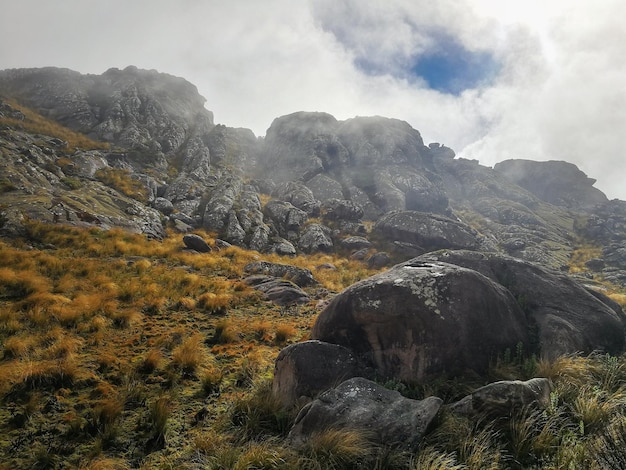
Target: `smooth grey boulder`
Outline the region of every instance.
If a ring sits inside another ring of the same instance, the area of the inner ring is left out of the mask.
[[[350,250],[359,250],[365,248],[369,248],[373,245],[369,240],[364,237],[358,236],[350,236],[342,239],[340,243],[341,247]]]
[[[410,243],[421,247],[426,251],[432,251],[445,248],[462,249],[476,249],[479,245],[478,235],[474,229],[461,222],[444,216],[414,211],[396,211],[388,214],[380,218],[374,228],[374,234],[390,242],[397,241]]]
[[[597,351],[617,355],[624,351],[626,344],[624,333],[626,318],[618,304],[605,302],[598,293],[592,293],[567,274],[539,266],[529,262],[495,253],[484,253],[462,250],[443,250],[415,258],[412,262],[445,262],[477,271],[503,286],[510,292],[524,313],[525,327],[531,335],[532,342],[530,351],[538,353],[547,358],[554,358],[564,354]]]
[[[420,383],[424,383],[430,378],[442,374],[457,376],[467,373],[484,374],[493,358],[509,349],[513,351],[518,343],[528,344],[529,338],[525,315],[509,291],[499,284],[475,271],[446,263],[414,260],[393,267],[387,271],[356,283],[337,295],[318,317],[312,329],[311,338],[344,346],[350,349],[363,361],[374,368],[379,377]]]
[[[389,256],[386,252],[377,252],[367,259],[367,264],[370,269],[380,269],[390,264],[391,260]]]
[[[272,389],[274,396],[279,399],[283,407],[289,408],[298,402],[305,400],[310,401],[320,393],[329,389],[350,378],[363,375],[366,371],[350,350],[342,346],[313,340],[289,345],[280,351],[275,363],[274,374]]]
[[[389,390],[371,381],[361,377],[356,377],[343,382],[336,387],[323,393],[314,401],[302,408],[288,437],[295,446],[303,445],[313,434],[323,432],[330,429],[348,429],[362,432],[365,437],[374,444],[410,450],[415,450],[441,407],[443,401],[436,397],[430,397],[420,401],[406,398],[396,391]]]
[[[183,236],[183,242],[187,248],[203,253],[210,252],[212,248],[208,244],[203,238],[198,235],[194,234],[187,234]]]
[[[501,416],[509,416],[526,408],[532,406],[540,409],[549,406],[552,387],[548,378],[534,378],[526,381],[500,381],[483,386],[457,402],[450,405],[450,410],[456,413],[470,415],[478,413]]]
[[[263,274],[275,277],[284,278],[293,282],[300,287],[304,287],[318,284],[311,271],[307,269],[285,264],[274,263],[266,261],[255,261],[247,264],[244,268],[244,272],[251,274]]]

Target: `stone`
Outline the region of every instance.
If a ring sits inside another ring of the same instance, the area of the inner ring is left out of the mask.
[[[306,253],[325,252],[329,252],[333,249],[334,245],[328,228],[319,224],[309,224],[304,230],[298,241],[299,248]]]
[[[428,251],[432,251],[446,248],[461,249],[475,249],[480,245],[476,231],[463,223],[440,215],[423,213],[414,211],[399,211],[390,213],[380,218],[374,228],[374,233],[386,240],[405,242],[417,245]]]
[[[197,251],[201,253],[206,253],[211,251],[211,247],[208,244],[203,238],[198,235],[194,234],[187,234],[183,236],[183,242],[187,248]]]
[[[331,388],[347,379],[362,375],[365,371],[352,352],[348,349],[342,346],[311,340],[289,345],[280,351],[275,363],[274,374],[272,389],[274,396],[278,398],[284,408],[290,408],[296,404],[314,399],[318,394]]]
[[[368,258],[367,262],[368,268],[373,269],[380,269],[388,265],[391,261],[389,255],[385,252],[377,252]]]
[[[541,162],[518,159],[510,159],[498,163],[494,166],[494,170],[500,173],[516,184],[528,190],[541,199],[552,204],[569,208],[592,209],[597,205],[608,202],[606,195],[599,190],[593,187],[596,180],[589,178],[574,164],[562,161],[551,161]]]
[[[529,344],[529,336],[525,316],[515,299],[507,289],[478,272],[448,263],[412,260],[354,284],[336,296],[318,317],[311,331],[311,338],[344,346],[352,350],[362,362],[374,368],[379,378],[405,381],[412,383],[423,383],[444,373],[450,376],[460,376],[468,374],[485,374],[493,358],[509,349],[514,351],[518,343]]]
[[[281,183],[276,187],[271,195],[277,199],[291,203],[295,207],[304,211],[310,216],[314,217],[319,215],[320,209],[320,203],[314,196],[311,190],[303,184],[295,182]]]
[[[276,231],[282,236],[284,236],[291,231],[299,231],[308,218],[308,214],[304,211],[297,208],[288,202],[276,200],[271,200],[265,205],[264,214],[274,226]]]
[[[364,213],[362,208],[353,201],[341,199],[329,199],[324,202],[321,207],[321,210],[323,218],[329,220],[337,220],[358,221],[362,218]]]
[[[602,270],[605,266],[605,261],[602,259],[597,258],[593,258],[585,262],[585,266],[590,270],[596,272],[601,272]]]
[[[461,414],[471,415],[479,413],[483,413],[493,416],[500,416],[507,417],[526,408],[533,407],[538,409],[547,408],[550,403],[550,395],[552,388],[549,380],[545,378],[534,378],[526,381],[500,381],[483,386],[449,407],[451,411]]]
[[[358,236],[352,236],[343,239],[340,243],[341,247],[350,250],[357,250],[365,248],[370,248],[372,245],[372,243],[364,237]]]
[[[244,266],[244,272],[252,274],[265,274],[275,277],[279,277],[287,279],[291,281],[300,287],[304,287],[318,284],[311,271],[307,269],[285,264],[266,262],[268,261],[255,261]]]
[[[446,262],[474,270],[498,283],[509,291],[523,311],[527,329],[530,333],[532,342],[530,351],[547,358],[555,358],[561,355],[581,352],[586,354],[596,351],[617,355],[624,351],[625,345],[624,331],[626,317],[618,304],[604,302],[599,293],[593,293],[565,273],[542,267],[533,263],[495,253],[484,253],[462,250],[444,250],[439,252],[426,254],[416,258],[413,262]]]
[[[278,238],[274,239],[270,251],[279,255],[292,256],[296,255],[296,249],[292,243],[287,240],[278,237]]]
[[[156,197],[153,203],[153,207],[165,215],[169,215],[174,211],[174,207],[171,201],[162,197]]]
[[[296,447],[304,445],[311,435],[331,429],[343,429],[361,431],[373,444],[415,451],[433,420],[437,415],[442,404],[442,400],[436,397],[430,397],[420,401],[406,398],[396,391],[389,390],[371,381],[361,377],[356,377],[344,381],[336,387],[323,393],[300,411],[289,434],[289,439]]]

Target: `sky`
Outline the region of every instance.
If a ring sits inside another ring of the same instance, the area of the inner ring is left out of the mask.
[[[57,66],[97,75],[112,67],[123,68],[130,65],[181,76],[197,86],[218,123],[251,129],[261,137],[276,117],[298,111],[326,111],[339,119],[375,115],[403,119],[420,132],[426,144],[437,141],[454,149],[459,157],[475,159],[487,167],[505,159],[564,160],[578,165],[608,197],[626,200],[626,156],[623,142],[626,131],[626,27],[626,2],[620,0],[381,0],[87,0],[0,0],[0,68]]]

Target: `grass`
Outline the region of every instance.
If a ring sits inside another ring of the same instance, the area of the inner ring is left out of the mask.
[[[0,124],[24,130],[32,133],[46,135],[52,137],[56,137],[66,142],[65,149],[68,153],[73,153],[76,149],[91,150],[100,149],[102,150],[109,149],[109,144],[102,142],[95,141],[78,132],[75,132],[61,125],[54,120],[48,119],[31,109],[18,103],[18,102],[12,99],[4,99],[4,101],[24,115],[25,119],[21,120],[6,118],[0,118]]]
[[[0,452],[11,467],[24,468],[65,464],[71,468],[193,468],[376,469],[593,468],[621,468],[626,460],[624,449],[626,358],[598,354],[582,357],[571,355],[548,361],[524,357],[518,350],[494,362],[493,377],[526,378],[531,374],[550,378],[554,385],[550,407],[537,413],[527,409],[502,421],[464,418],[443,413],[416,453],[372,446],[366,434],[344,429],[321,432],[299,449],[290,446],[286,437],[298,410],[283,410],[270,391],[275,357],[284,345],[306,338],[318,311],[313,305],[303,305],[297,315],[284,318],[279,309],[242,283],[243,266],[261,255],[236,248],[195,255],[183,251],[182,235],[171,233],[163,241],[150,241],[141,236],[115,230],[81,229],[30,223],[25,240],[0,241]],[[263,259],[309,268],[321,285],[309,289],[336,292],[373,273],[360,263],[325,254],[291,258],[263,254]],[[467,393],[469,385],[444,379],[424,385],[392,384],[401,393],[418,398],[434,394],[450,402]],[[615,287],[610,294],[619,302],[625,293]],[[333,263],[337,270],[316,270],[323,263]],[[199,232],[210,243],[212,235]]]

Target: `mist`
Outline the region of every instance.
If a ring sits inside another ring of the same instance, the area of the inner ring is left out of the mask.
[[[626,17],[626,5],[616,0],[549,2],[530,1],[517,5],[485,0],[469,0],[433,2],[393,0],[381,6],[378,2],[311,0],[302,3],[284,0],[219,2],[144,0],[97,3],[68,0],[51,4],[27,0],[5,4],[0,22],[0,68],[57,66],[97,75],[110,68],[132,65],[180,76],[197,86],[218,123],[250,129],[263,136],[274,118],[300,110],[328,112],[339,119],[376,114],[405,120],[422,134],[425,142],[440,142],[454,149],[459,157],[475,159],[488,166],[505,159],[566,160],[579,166],[608,197],[626,199],[626,186],[622,182],[625,168],[620,131],[626,127],[626,61],[621,50],[626,38],[620,19]],[[454,50],[470,56],[488,57],[488,61],[473,67],[483,69],[477,80],[461,84],[454,92],[441,91],[418,65],[427,57],[444,57]]]

